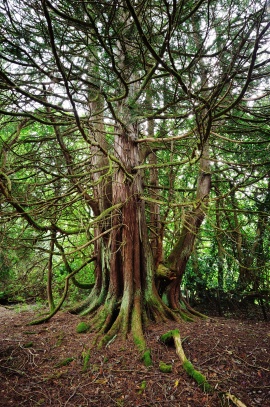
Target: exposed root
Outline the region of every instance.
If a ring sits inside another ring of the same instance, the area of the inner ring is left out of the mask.
[[[104,304],[94,311],[88,322],[91,324],[91,330],[97,332],[92,345],[96,345],[100,348],[107,345],[118,336],[124,339],[126,339],[129,332],[131,332],[135,344],[141,356],[141,358],[146,367],[152,365],[151,353],[146,344],[144,333],[144,327],[147,322],[153,322],[153,318],[156,321],[166,321],[169,319],[173,319],[179,322],[179,316],[163,306],[163,304],[156,301],[151,301],[151,306],[149,303],[145,313],[144,311],[146,307],[142,307],[140,292],[138,295],[135,294],[133,301],[129,301],[129,298],[123,299],[122,300],[120,305],[115,296],[107,299]]]
[[[206,377],[194,368],[192,364],[187,358],[185,354],[182,346],[180,334],[178,329],[168,332],[160,337],[161,341],[165,343],[171,343],[173,340],[176,350],[177,354],[182,363],[183,368],[188,374],[190,376],[194,379],[203,390],[203,391],[207,393],[211,393],[214,391],[211,385],[207,382]],[[235,396],[227,392],[222,394],[234,403],[238,407],[248,407]]]
[[[102,334],[105,333],[101,331],[99,336],[98,347],[101,348],[109,343],[116,335],[120,334],[120,336],[124,336],[123,335],[121,331],[122,318],[120,314],[119,314],[106,334]]]
[[[161,300],[159,296],[156,296],[152,295],[151,297],[146,299],[146,301],[145,308],[149,319],[153,322],[167,322],[168,320],[172,320],[178,323],[181,319],[179,314],[180,313],[175,311],[170,308]]]
[[[72,307],[67,309],[68,312],[72,314],[79,314],[88,307],[90,306],[91,301],[88,296],[88,298],[83,301],[79,302],[81,303],[76,304],[76,306],[72,306]]]
[[[181,319],[187,321],[193,321],[192,316],[187,309],[173,311],[163,302],[159,296],[152,293],[148,297],[147,292],[144,293],[145,297],[143,303],[141,290],[139,288],[132,297],[127,290],[121,300],[121,301],[114,295],[107,293],[107,298],[100,294],[94,296],[92,291],[93,304],[82,311],[81,315],[91,314],[89,322],[92,331],[97,332],[93,342],[93,346],[97,345],[100,348],[107,345],[119,335],[121,338],[126,339],[129,332],[131,332],[134,342],[140,353],[143,361],[146,366],[152,365],[151,353],[146,344],[144,333],[144,327],[150,322],[165,322],[172,320],[179,322]],[[184,367],[199,382],[200,380],[207,387],[204,377],[195,371],[191,364],[186,363]]]
[[[106,294],[104,290],[99,290],[94,287],[94,288],[91,293],[87,300],[87,302],[77,310],[80,315],[84,316],[92,313],[105,303]]]
[[[152,366],[153,362],[152,361],[151,352],[149,349],[147,350],[143,353],[142,358],[143,361],[145,366],[147,367]]]
[[[161,341],[165,343],[167,342],[171,342],[173,340],[176,348],[176,352],[180,359],[182,363],[182,365],[184,369],[188,374],[190,376],[194,379],[203,390],[204,392],[209,393],[213,391],[212,387],[211,386],[207,381],[205,376],[195,369],[191,362],[188,360],[185,354],[181,343],[181,339],[180,334],[178,329],[171,331],[161,336]]]
[[[247,407],[244,403],[240,401],[237,397],[229,393],[225,393],[225,395],[224,393],[225,397],[232,401],[237,407]]]
[[[151,353],[149,349],[147,349],[146,343],[143,331],[143,329],[142,312],[140,298],[138,295],[134,300],[134,307],[132,311],[132,313],[131,328],[134,341],[135,344],[142,355],[142,359],[146,367],[151,366],[152,362]]]
[[[208,319],[208,316],[201,313],[192,308],[188,302],[184,297],[181,297],[181,299],[185,305],[186,308],[190,313],[191,314],[200,318],[207,319]]]
[[[180,309],[179,312],[179,314],[182,320],[186,322],[194,322],[194,317],[192,317],[192,315],[188,312],[186,310]]]

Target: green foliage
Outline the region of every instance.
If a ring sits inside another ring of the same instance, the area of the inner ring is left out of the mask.
[[[55,267],[53,271],[53,292],[55,301],[58,301],[61,297],[67,274],[68,276],[68,271],[64,264],[55,264]],[[71,305],[86,298],[89,293],[89,289],[83,289],[71,283],[68,294],[67,304]],[[80,282],[80,284],[89,285],[94,283],[94,269],[91,264],[76,274],[76,280]],[[79,259],[73,261],[71,265],[72,270],[75,270],[80,267],[81,262]]]

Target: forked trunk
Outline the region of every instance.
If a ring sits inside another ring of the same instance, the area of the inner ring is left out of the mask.
[[[155,285],[154,257],[150,246],[145,215],[144,201],[140,199],[142,192],[142,172],[135,169],[140,163],[140,153],[138,145],[134,142],[134,138],[126,133],[116,136],[115,147],[115,155],[122,164],[114,168],[112,176],[112,207],[116,208],[110,213],[110,219],[107,219],[108,233],[98,240],[96,247],[98,251],[97,256],[96,283],[86,303],[80,309],[83,315],[90,314],[94,328],[102,335],[102,343],[106,343],[118,333],[125,337],[131,331],[138,346],[142,351],[145,347],[143,335],[143,325],[149,320],[159,321],[168,318],[176,318],[164,304],[158,295]]]

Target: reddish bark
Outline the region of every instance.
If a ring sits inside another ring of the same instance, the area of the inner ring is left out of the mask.
[[[168,264],[171,270],[176,273],[176,278],[167,286],[167,295],[170,307],[174,309],[179,309],[180,287],[187,263],[191,255],[199,229],[205,217],[207,207],[208,197],[211,186],[211,177],[209,164],[207,146],[206,146],[204,154],[200,161],[200,173],[198,178],[196,200],[194,204],[195,208],[187,212],[184,218],[182,229],[180,233],[180,236],[168,258]]]

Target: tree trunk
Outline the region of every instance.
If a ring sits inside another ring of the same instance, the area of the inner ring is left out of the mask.
[[[211,185],[211,178],[209,161],[208,156],[208,144],[206,143],[200,162],[200,172],[198,178],[196,200],[194,204],[194,209],[187,212],[184,216],[182,229],[180,233],[180,236],[168,258],[167,262],[170,269],[175,272],[176,277],[169,285],[167,289],[167,295],[169,304],[172,309],[179,309],[180,287],[187,263],[192,253],[196,237],[200,227],[205,217],[208,203],[208,197]]]
[[[53,230],[50,239],[50,251],[48,263],[47,280],[47,296],[50,312],[52,312],[55,308],[55,306],[53,296],[52,288],[53,268],[53,256],[54,248],[56,237],[56,232],[57,231]]]
[[[144,201],[140,199],[142,192],[142,172],[133,168],[140,164],[140,155],[139,146],[134,141],[134,134],[123,133],[115,137],[115,155],[121,162],[121,166],[115,168],[112,178],[112,207],[116,209],[111,212],[110,219],[107,218],[108,233],[96,242],[97,260],[96,283],[86,303],[79,309],[83,315],[89,314],[92,318],[92,325],[101,336],[101,343],[104,344],[116,335],[121,334],[124,338],[131,331],[137,344],[141,350],[145,349],[145,344],[143,336],[143,324],[150,320],[158,321],[170,318],[177,319],[161,300],[157,292],[154,279],[155,275],[154,258],[149,242],[145,214]]]

